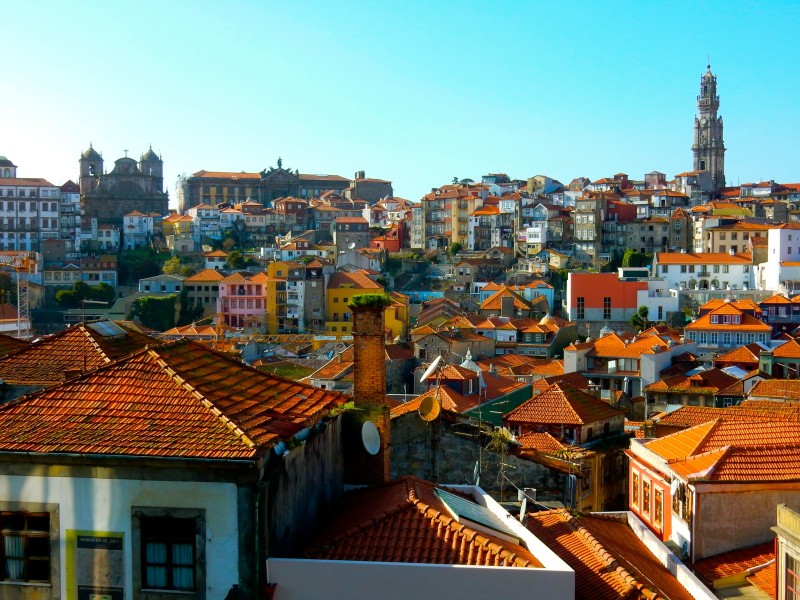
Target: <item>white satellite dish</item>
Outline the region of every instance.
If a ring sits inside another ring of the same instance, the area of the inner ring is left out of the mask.
[[[420,379],[421,383],[425,381],[436,369],[438,365],[441,360],[441,355],[435,358],[430,365],[423,374]]]
[[[354,242],[352,242],[348,244],[347,248],[350,250],[351,250],[355,249],[356,245],[356,243]]]
[[[362,426],[361,434],[362,442],[365,450],[371,455],[376,455],[380,450],[381,444],[380,433],[374,422],[370,421],[366,421]]]

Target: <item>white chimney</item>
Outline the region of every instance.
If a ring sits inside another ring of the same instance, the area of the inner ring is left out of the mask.
[[[736,255],[735,254],[735,250],[732,248],[730,249],[729,250],[729,254],[732,256]]]

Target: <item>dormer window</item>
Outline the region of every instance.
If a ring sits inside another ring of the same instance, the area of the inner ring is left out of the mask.
[[[719,316],[717,315],[711,315],[710,320],[711,323],[714,324],[718,324],[719,322]]]
[[[731,322],[730,315],[724,315],[723,318],[723,323],[728,324]]]
[[[737,324],[737,325],[741,323],[741,316],[739,315],[733,315],[731,320],[732,324]]]

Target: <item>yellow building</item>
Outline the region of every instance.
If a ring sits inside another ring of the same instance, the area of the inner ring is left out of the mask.
[[[390,333],[387,335],[393,340],[399,337],[403,340],[407,338],[410,319],[410,314],[409,303],[410,297],[404,294],[397,292],[390,292],[390,296],[392,300],[392,304],[385,309],[385,327]]]
[[[174,213],[162,219],[162,229],[165,237],[172,236],[176,239],[192,239],[193,220],[190,216]]]
[[[336,272],[331,275],[326,289],[326,316],[325,327],[326,333],[333,335],[352,335],[352,319],[351,310],[348,305],[351,297],[357,295],[365,293],[377,293],[383,291],[383,287],[372,280],[362,270],[352,272]]]

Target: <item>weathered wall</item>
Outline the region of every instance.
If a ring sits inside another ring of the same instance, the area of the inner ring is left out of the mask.
[[[757,488],[762,486],[709,485],[704,488],[728,489],[727,493],[698,493],[699,507],[695,515],[696,523],[693,536],[694,552],[693,558],[696,560],[738,548],[746,547],[772,540],[774,535],[770,528],[776,523],[776,506],[783,503],[795,510],[800,510],[800,491],[795,484],[785,484],[782,489],[763,489],[756,491],[735,491],[735,488]]]
[[[343,464],[341,448],[341,418],[327,422],[318,429],[314,430],[303,444],[294,448],[282,458],[274,474],[270,477],[267,492],[266,521],[269,525],[267,548],[269,556],[287,556],[296,549],[293,544],[301,545],[333,502],[341,495],[343,488]]]
[[[449,422],[441,417],[431,423],[424,422],[415,411],[392,420],[392,477],[412,475],[431,481],[452,484],[475,483],[473,473],[480,454],[475,427],[463,421]],[[503,490],[503,500],[516,499],[517,493],[512,484],[500,477],[501,461],[506,465],[502,472],[518,487],[535,487],[539,498],[562,499],[563,475],[537,463],[510,455],[503,456],[485,449],[489,441],[485,436],[480,446],[481,472],[480,486],[497,498]]]

